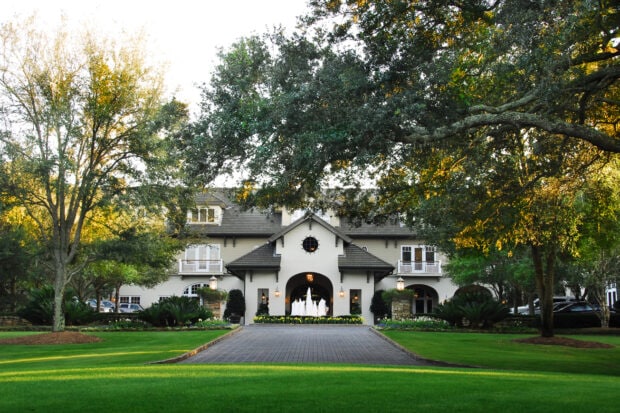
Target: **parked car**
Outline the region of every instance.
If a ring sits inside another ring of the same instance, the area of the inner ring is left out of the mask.
[[[554,313],[577,313],[592,312],[596,311],[594,307],[589,303],[582,301],[576,301],[572,302],[569,302],[563,305],[561,305],[554,309]]]
[[[115,305],[111,301],[105,300],[101,300],[99,307],[99,312],[114,312],[115,310]],[[94,312],[96,309],[96,304],[97,300],[95,299],[90,299],[85,302],[93,309]]]
[[[140,304],[128,303],[120,303],[119,307],[119,311],[122,313],[131,313],[144,310],[142,306]]]
[[[569,296],[553,296],[554,308],[555,312],[555,305],[569,303],[575,300],[575,297]],[[523,315],[529,315],[529,306],[527,305],[517,307],[517,313]],[[536,298],[533,302],[534,306],[534,314],[540,314],[540,299]]]

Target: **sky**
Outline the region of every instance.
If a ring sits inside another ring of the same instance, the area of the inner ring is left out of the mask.
[[[195,113],[200,96],[197,85],[207,82],[217,60],[217,52],[220,47],[226,48],[241,37],[267,32],[274,26],[281,25],[288,29],[295,28],[296,17],[307,12],[306,0],[176,0],[163,2],[142,0],[11,0],[3,2],[0,23],[26,17],[36,12],[39,18],[52,27],[56,26],[63,14],[70,24],[89,24],[111,38],[124,32],[131,34],[142,30],[147,34],[149,52],[153,54],[153,61],[167,63],[166,77],[168,88],[179,100],[189,103]]]

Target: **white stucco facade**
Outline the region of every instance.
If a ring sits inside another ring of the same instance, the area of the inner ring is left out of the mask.
[[[429,313],[441,302],[453,296],[458,287],[441,271],[446,258],[433,247],[416,238],[415,234],[399,225],[355,227],[346,225],[344,220],[327,214],[313,214],[285,211],[273,212],[255,211],[243,211],[219,198],[206,196],[203,201],[206,207],[214,203],[216,212],[197,213],[215,222],[189,222],[196,234],[191,246],[178,257],[168,280],[152,288],[133,286],[123,286],[119,293],[121,301],[138,302],[145,308],[167,296],[192,296],[192,286],[208,285],[210,277],[217,277],[218,288],[227,291],[237,289],[243,292],[247,308],[242,321],[250,325],[261,303],[268,305],[270,315],[290,315],[294,299],[305,298],[309,287],[313,300],[325,300],[328,316],[340,316],[360,312],[366,324],[373,324],[375,318],[369,309],[375,291],[395,288],[397,279],[402,277],[406,288],[415,289],[414,313]]]

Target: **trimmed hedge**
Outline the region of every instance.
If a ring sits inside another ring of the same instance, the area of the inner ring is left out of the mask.
[[[327,317],[283,316],[258,316],[254,317],[253,322],[257,324],[363,324],[363,317],[355,315],[351,315],[349,316]]]

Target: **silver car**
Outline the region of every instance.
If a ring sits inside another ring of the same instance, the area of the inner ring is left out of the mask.
[[[140,304],[130,303],[121,303],[119,307],[119,311],[123,313],[131,313],[144,310],[143,309],[143,308]]]

